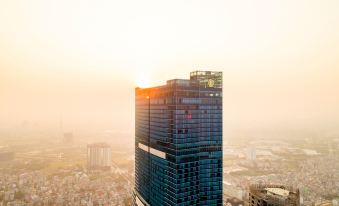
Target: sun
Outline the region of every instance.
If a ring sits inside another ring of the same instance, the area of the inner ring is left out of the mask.
[[[142,74],[138,74],[136,77],[136,81],[135,82],[137,87],[144,88],[146,88],[150,86],[150,82],[149,77],[147,74],[143,73],[140,73]]]

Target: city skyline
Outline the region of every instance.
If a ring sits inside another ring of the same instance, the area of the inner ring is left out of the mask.
[[[286,205],[305,206],[339,206],[339,0],[173,0],[169,1],[149,0],[97,0],[0,0],[0,206],[70,205],[79,206],[270,206]]]

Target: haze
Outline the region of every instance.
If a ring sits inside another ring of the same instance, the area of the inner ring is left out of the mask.
[[[148,1],[98,1],[34,0],[30,1],[12,0],[0,0],[0,129],[14,129],[26,122],[37,128],[58,130],[61,119],[65,129],[74,131],[85,130],[108,130],[134,133],[134,87],[138,84],[160,85],[173,78],[189,78],[189,72],[195,70],[223,70],[224,84],[224,119],[225,131],[234,131],[240,129],[290,129],[320,131],[326,134],[338,132],[339,114],[339,1],[335,0],[295,0],[273,1],[269,0],[249,1],[202,1],[196,0]]]

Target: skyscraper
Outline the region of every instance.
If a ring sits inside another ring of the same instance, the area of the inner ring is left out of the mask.
[[[149,88],[136,88],[135,153],[135,180],[134,205],[141,206],[149,205],[151,206],[222,205],[222,72],[196,71],[190,73],[190,79],[178,79],[168,80],[166,85]]]

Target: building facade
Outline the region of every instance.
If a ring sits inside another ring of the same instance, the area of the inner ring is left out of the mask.
[[[300,197],[299,190],[280,185],[264,185],[259,184],[259,185],[250,185],[249,200],[248,205],[251,206],[300,206]]]
[[[212,206],[222,205],[222,72],[196,71],[190,73],[190,79],[178,79],[168,80],[166,85],[149,88],[136,88],[135,143],[135,178],[134,205],[141,206],[165,206],[208,205]]]
[[[105,143],[96,143],[92,144],[88,144],[87,147],[87,161],[88,169],[91,170],[99,169],[103,170],[107,170],[111,169],[112,161],[112,153],[110,145]]]

